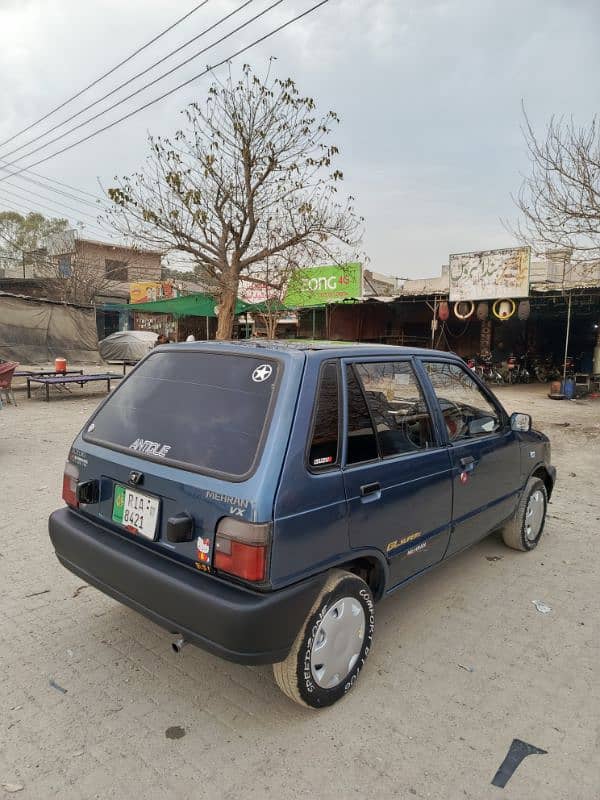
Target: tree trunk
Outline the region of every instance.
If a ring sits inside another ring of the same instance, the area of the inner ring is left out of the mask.
[[[220,298],[217,330],[216,335],[216,340],[226,340],[231,338],[235,313],[235,308],[237,297],[238,279],[234,279],[232,283],[222,290]]]
[[[267,332],[267,338],[274,340],[279,316],[278,314],[266,314],[263,318],[265,323],[265,327]]]

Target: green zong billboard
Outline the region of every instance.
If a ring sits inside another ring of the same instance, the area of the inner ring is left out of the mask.
[[[358,263],[349,263],[341,265],[333,265],[313,267],[296,270],[292,276],[284,300],[284,304],[291,308],[317,306],[352,299],[360,299],[362,292],[362,265]]]

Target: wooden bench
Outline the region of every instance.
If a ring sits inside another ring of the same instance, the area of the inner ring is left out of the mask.
[[[41,369],[37,370],[33,369],[34,370],[17,370],[14,374],[15,377],[50,376],[58,376],[76,374],[83,375],[84,371],[83,369],[69,369],[65,371],[57,371],[54,369]]]
[[[126,375],[126,366],[134,366],[142,359],[110,359],[105,362],[111,365],[122,365],[123,371],[123,375]]]
[[[46,394],[46,402],[50,402],[50,386],[63,386],[68,387],[68,384],[76,383],[83,387],[85,384],[100,381],[107,381],[107,392],[110,392],[111,386],[111,380],[121,380],[123,376],[115,373],[99,373],[86,375],[82,374],[74,375],[68,375],[38,376],[40,375],[27,376],[27,396],[31,399],[31,383],[36,383],[45,386]]]

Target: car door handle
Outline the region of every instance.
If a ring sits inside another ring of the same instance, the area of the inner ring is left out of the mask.
[[[467,469],[469,467],[474,467],[476,463],[475,458],[472,456],[468,456],[460,459],[460,464],[463,469]]]
[[[367,484],[360,487],[360,494],[362,498],[376,499],[381,496],[381,487],[378,481],[373,483]]]

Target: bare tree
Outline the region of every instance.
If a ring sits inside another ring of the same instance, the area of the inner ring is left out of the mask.
[[[118,279],[118,272],[123,266],[117,268],[114,275],[101,268],[96,260],[86,257],[85,253],[76,252],[61,256],[50,256],[44,251],[38,251],[30,254],[36,277],[44,290],[44,296],[49,299],[85,305],[93,305],[99,295],[111,294],[119,284]]]
[[[524,179],[518,196],[514,199],[523,216],[513,233],[539,251],[554,248],[566,249],[586,260],[597,259],[600,255],[600,125],[596,116],[587,127],[577,127],[572,119],[551,118],[543,139],[537,137],[524,110],[523,130],[530,158],[530,173]]]
[[[173,140],[150,136],[150,154],[142,171],[130,177],[122,177],[108,193],[114,204],[108,218],[120,233],[162,248],[173,247],[191,254],[218,297],[219,314],[217,338],[230,338],[240,279],[263,282],[267,258],[270,272],[282,287],[293,263],[306,266],[330,257],[334,247],[341,244],[353,249],[358,241],[361,221],[355,214],[352,198],[338,200],[337,188],[344,175],[332,166],[339,149],[328,141],[333,125],[340,121],[333,111],[317,117],[314,99],[301,95],[293,80],[273,78],[268,71],[265,79],[258,78],[246,64],[238,81],[230,74],[225,82],[214,81],[203,104],[193,103],[184,112],[185,128],[176,133]]]

